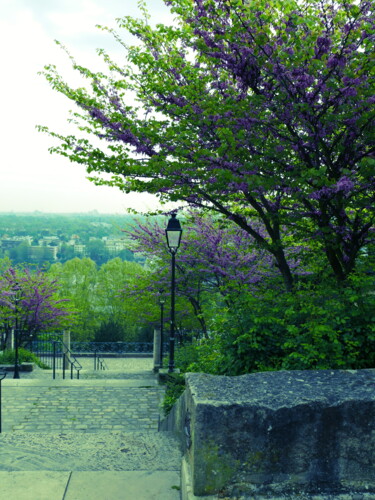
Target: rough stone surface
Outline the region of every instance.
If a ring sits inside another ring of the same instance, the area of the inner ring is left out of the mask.
[[[355,492],[359,495],[375,495],[375,370],[360,370],[356,371],[305,371],[257,373],[236,377],[224,377],[196,374],[187,374],[187,389],[174,413],[162,427],[171,429],[174,425],[182,438],[191,472],[194,495],[205,495],[221,492],[229,497],[257,498],[261,495],[271,496],[296,495],[337,495]]]
[[[179,500],[181,455],[178,442],[173,434],[166,432],[158,432],[159,408],[164,389],[158,385],[152,370],[152,358],[125,359],[115,358],[107,360],[108,370],[92,371],[93,359],[85,358],[80,380],[61,379],[61,373],[52,381],[52,371],[35,368],[34,372],[22,372],[20,379],[7,378],[2,381],[2,403],[3,431],[0,435],[0,500],[167,500]]]
[[[105,432],[87,434],[83,432],[71,432],[55,434],[20,432],[9,432],[0,435],[0,471],[117,471],[124,471],[147,470],[152,471],[179,470],[181,457],[178,445],[173,435],[169,433],[147,432]]]

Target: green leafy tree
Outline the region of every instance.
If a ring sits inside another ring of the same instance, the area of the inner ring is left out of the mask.
[[[173,26],[150,27],[149,19],[140,20],[124,17],[118,24],[137,38],[137,45],[125,46],[128,63],[124,68],[100,51],[110,70],[107,75],[93,72],[72,60],[73,66],[91,85],[91,90],[71,88],[50,65],[44,73],[53,87],[78,105],[72,119],[83,133],[79,137],[51,134],[61,140],[61,146],[51,149],[85,166],[95,183],[116,186],[123,190],[155,193],[163,200],[183,201],[195,207],[204,207],[221,213],[246,231],[274,258],[287,290],[292,290],[295,278],[285,254],[286,245],[282,228],[287,225],[307,238],[319,240],[322,253],[337,280],[344,281],[354,271],[361,249],[373,243],[371,231],[374,221],[374,151],[373,8],[368,0],[325,2],[319,0],[287,1],[169,0],[169,5],[179,21]],[[259,222],[267,233],[258,232]]]
[[[72,326],[71,331],[73,340],[93,340],[95,329],[99,326],[100,322],[97,313],[97,268],[95,262],[88,258],[81,259],[75,258],[62,264],[58,263],[52,265],[48,272],[49,275],[55,277],[59,283],[59,295],[69,299],[76,312],[77,319],[76,323]]]
[[[124,341],[125,337],[125,333],[123,329],[122,325],[112,320],[102,322],[98,329],[95,332],[95,336],[94,340],[97,342],[113,342]]]
[[[117,324],[117,329],[121,329],[123,337],[121,340],[133,341],[138,340],[140,329],[148,326],[153,320],[155,316],[155,307],[153,298],[146,291],[142,296],[136,297],[130,292],[140,281],[147,279],[147,271],[139,264],[132,262],[124,261],[119,258],[115,258],[102,265],[98,273],[97,293],[99,313],[101,320],[101,329],[104,325]]]
[[[99,266],[108,260],[109,254],[107,249],[103,241],[98,239],[93,239],[88,242],[86,246],[88,253],[89,257]]]
[[[9,250],[9,256],[13,263],[16,264],[20,264],[27,263],[29,260],[29,250],[30,246],[28,242],[24,241],[17,246]]]

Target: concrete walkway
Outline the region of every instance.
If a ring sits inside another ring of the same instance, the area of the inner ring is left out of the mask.
[[[114,370],[95,373],[87,369],[82,371],[80,380],[52,380],[52,375],[38,369],[29,374],[21,374],[22,379],[16,380],[7,377],[2,383],[2,422],[3,432],[0,436],[0,500],[179,500],[181,456],[177,441],[168,433],[158,432],[159,410],[163,389],[158,385],[152,372],[150,359],[128,360],[115,359],[109,367]],[[118,365],[124,362],[124,370]]]

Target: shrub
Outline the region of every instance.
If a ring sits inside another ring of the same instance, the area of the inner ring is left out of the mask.
[[[23,348],[18,348],[18,355],[19,363],[25,362],[34,363],[41,368],[46,369],[50,369],[49,365],[46,365],[33,353]],[[8,350],[1,354],[0,355],[0,364],[15,364],[15,350]]]
[[[172,373],[174,374],[169,374],[167,379],[166,386],[166,390],[163,401],[162,406],[165,415],[167,415],[171,410],[173,406],[185,389],[185,383],[184,374],[180,373]]]

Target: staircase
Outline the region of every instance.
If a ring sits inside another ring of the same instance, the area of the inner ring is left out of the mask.
[[[3,432],[0,436],[0,497],[9,500],[118,500],[176,500],[180,498],[180,478],[181,456],[178,443],[169,432],[158,432],[159,407],[163,394],[163,388],[159,386],[151,370],[151,360],[143,359],[135,362],[133,367],[128,370],[104,370],[96,371],[82,368],[80,380],[47,379],[45,373],[34,372],[33,377],[16,380],[4,380],[2,393],[3,405]],[[145,366],[150,362],[150,367],[135,369],[138,363]]]

